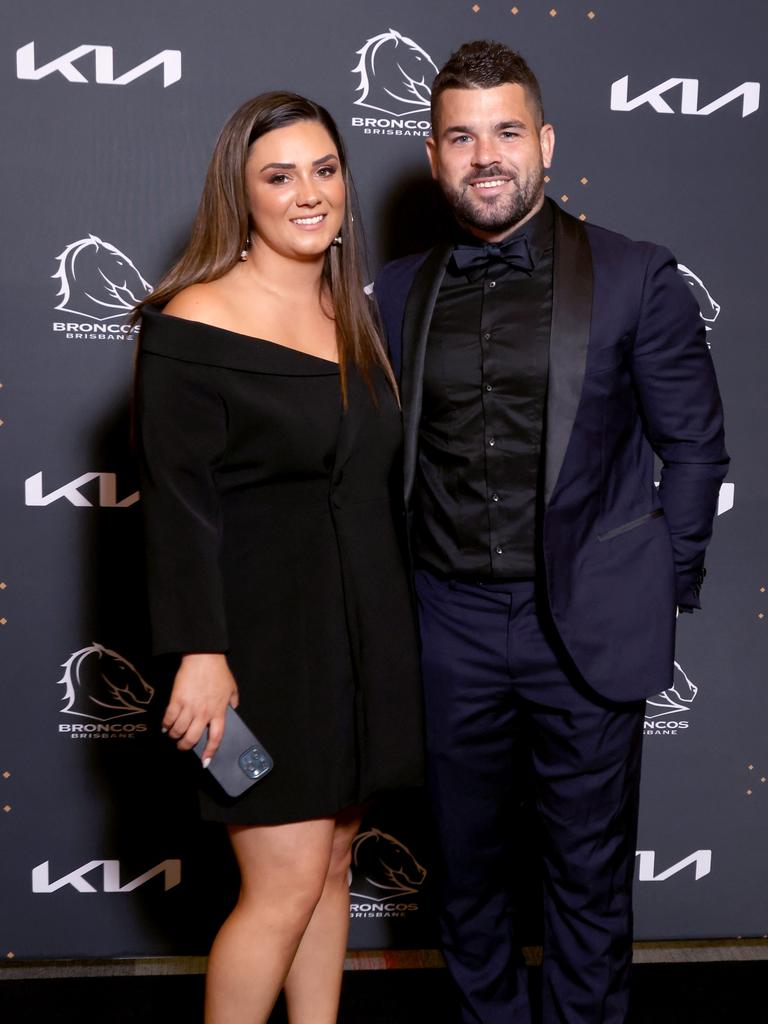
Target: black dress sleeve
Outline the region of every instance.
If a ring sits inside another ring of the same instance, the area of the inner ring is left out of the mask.
[[[228,643],[220,561],[221,515],[214,470],[226,447],[226,406],[216,386],[216,368],[142,351],[137,371],[137,418],[141,500],[146,542],[148,584],[153,653],[225,652]]]

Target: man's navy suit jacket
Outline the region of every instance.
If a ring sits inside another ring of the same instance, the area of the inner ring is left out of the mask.
[[[578,221],[553,204],[555,225],[553,301],[544,448],[542,550],[550,610],[561,639],[582,676],[594,690],[613,701],[636,701],[673,685],[675,606],[698,607],[705,551],[729,459],[724,446],[721,401],[698,307],[669,250]],[[385,265],[374,286],[401,392],[405,435],[405,510],[410,530],[421,408],[424,361],[430,322],[451,249],[444,246]],[[654,486],[654,451],[662,461],[661,487]]]

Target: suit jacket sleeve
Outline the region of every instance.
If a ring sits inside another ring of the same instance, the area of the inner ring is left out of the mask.
[[[376,300],[384,329],[388,354],[397,380],[400,381],[402,372],[402,334],[405,309],[414,280],[421,266],[429,256],[430,252],[422,252],[386,264],[379,272],[374,283],[373,296]]]
[[[375,279],[372,296],[377,305],[382,325],[384,329],[384,338],[387,354],[396,376],[399,382],[401,367],[401,325],[402,311],[398,309],[398,304],[394,299],[394,290],[389,282],[390,275],[389,266],[384,266]],[[398,323],[398,312],[401,316]]]
[[[678,606],[700,607],[699,592],[704,575],[704,554],[711,535],[720,485],[730,464],[724,445],[722,408],[713,366],[696,302],[677,271],[677,263],[669,251],[656,247],[648,263],[633,354],[633,373],[647,436],[662,464],[660,494],[672,541],[676,576],[676,598]]]
[[[137,414],[141,502],[145,531],[153,653],[224,652],[228,645],[219,553],[221,528],[219,498],[213,471],[226,445],[226,415],[224,402],[214,386],[216,370],[209,367],[145,352],[139,358]]]

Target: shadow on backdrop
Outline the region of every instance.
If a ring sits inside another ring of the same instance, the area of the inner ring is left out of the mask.
[[[426,250],[439,243],[450,240],[454,231],[455,220],[436,183],[426,175],[417,175],[412,173],[394,182],[378,210],[373,235],[380,239],[378,257],[384,262]]]

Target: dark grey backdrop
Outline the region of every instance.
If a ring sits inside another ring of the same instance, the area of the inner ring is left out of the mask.
[[[768,753],[763,665],[768,614],[766,541],[764,275],[759,240],[764,230],[765,118],[754,83],[722,106],[712,102],[761,77],[768,17],[758,0],[723,5],[715,0],[628,0],[560,5],[558,0],[374,2],[228,0],[224,3],[5,0],[0,66],[3,101],[3,276],[6,292],[0,400],[3,515],[0,602],[4,681],[0,752],[2,954],[26,957],[202,954],[234,893],[232,866],[220,832],[198,824],[192,786],[194,766],[165,745],[157,729],[167,677],[148,656],[134,472],[127,438],[133,342],[125,332],[127,304],[158,276],[183,243],[215,136],[231,109],[261,90],[283,87],[306,93],[330,107],[347,138],[375,264],[433,241],[439,205],[426,176],[423,143],[427,113],[377,109],[385,86],[401,93],[403,73],[431,75],[459,42],[494,37],[521,49],[540,76],[559,143],[548,191],[570,211],[613,229],[671,246],[701,302],[723,391],[733,464],[711,550],[704,611],[680,623],[678,686],[649,705],[637,893],[639,939],[754,935],[768,933],[767,857]],[[354,877],[352,944],[359,948],[432,946],[432,853],[418,800],[380,807],[366,824]],[[393,60],[394,43],[382,40],[367,93],[359,63],[390,29],[408,38]],[[624,109],[611,109],[612,84],[629,76]],[[521,860],[509,870],[524,875],[529,839],[520,835]],[[686,79],[662,93],[653,89],[670,79]]]

